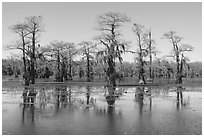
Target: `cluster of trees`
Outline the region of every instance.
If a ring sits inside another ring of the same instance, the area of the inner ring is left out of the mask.
[[[19,23],[10,27],[12,31],[19,35],[20,39],[14,43],[8,45],[7,49],[18,49],[22,51],[23,73],[26,86],[27,85],[35,83],[35,78],[37,73],[45,72],[40,76],[50,78],[48,77],[54,74],[55,80],[60,82],[73,79],[73,76],[77,75],[80,77],[86,76],[86,80],[89,82],[93,80],[94,75],[105,78],[110,86],[114,88],[117,80],[120,80],[124,77],[129,77],[138,76],[140,82],[145,84],[147,80],[153,80],[154,77],[169,77],[175,76],[177,83],[182,83],[182,78],[186,75],[192,73],[195,69],[189,67],[188,60],[184,53],[188,51],[192,51],[193,47],[187,44],[181,44],[182,37],[176,35],[176,32],[170,31],[164,34],[162,38],[169,39],[172,45],[173,49],[170,56],[174,58],[176,62],[171,62],[168,60],[155,58],[153,61],[153,56],[157,54],[157,51],[155,47],[155,42],[152,38],[152,34],[151,29],[147,31],[145,27],[136,23],[133,24],[133,32],[136,36],[136,43],[137,51],[131,51],[127,50],[128,42],[122,39],[122,33],[120,30],[125,23],[131,22],[127,16],[116,12],[108,12],[97,17],[97,30],[99,34],[94,41],[84,41],[78,44],[70,42],[60,41],[53,41],[49,44],[45,46],[40,46],[39,41],[39,34],[43,31],[42,22],[42,16],[36,16],[26,17],[24,23]],[[122,53],[135,54],[135,63],[123,62]],[[78,61],[75,59],[78,58]]]
[[[15,77],[17,77],[22,74],[23,76],[24,72],[24,68],[23,64],[22,59],[19,59],[15,57],[13,57],[6,59],[2,59],[2,74],[5,75],[15,75]],[[35,78],[48,78],[53,75],[53,71],[51,71],[48,67],[44,66],[43,62],[39,62],[38,65],[37,69],[36,67]]]
[[[154,60],[153,60],[151,69],[152,69],[151,73],[152,77],[152,79],[159,78],[166,78],[170,80],[174,79],[176,76],[176,63],[165,59],[158,58]],[[11,58],[9,59],[3,59],[2,62],[2,74],[5,75],[13,75],[18,76],[16,75],[24,74],[23,69],[23,64],[21,59]],[[133,62],[132,63],[123,61],[122,65],[121,63],[116,63],[116,72],[120,74],[124,79],[128,78],[132,78],[137,79],[139,76],[138,72],[139,68],[137,63]],[[48,60],[47,61],[39,60],[38,59],[37,65],[38,63],[38,67],[36,67],[36,78],[49,78],[50,76],[55,77],[57,77],[52,74],[57,74],[57,70],[55,67],[56,64]],[[84,60],[78,61],[74,60],[72,66],[71,74],[72,78],[79,79],[83,78],[83,80],[81,81],[87,80],[86,67],[87,64],[86,60],[82,61]],[[183,74],[184,77],[189,78],[202,77],[202,63],[200,62],[190,62],[189,61],[188,66],[184,67]],[[97,62],[94,58],[90,64],[91,75],[90,80],[93,81],[93,80],[98,81],[104,81],[106,76],[102,65],[98,63],[95,62]],[[144,70],[145,72],[144,76],[148,81],[150,74],[148,65],[145,65]]]
[[[7,59],[3,59],[2,62],[2,74],[5,75],[15,75],[17,78],[19,74],[20,75],[22,71],[21,72],[22,61],[18,59],[14,58],[9,58]]]

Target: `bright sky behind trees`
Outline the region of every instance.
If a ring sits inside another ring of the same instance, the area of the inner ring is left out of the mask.
[[[160,53],[158,56],[159,57],[166,55],[171,51],[172,47],[171,43],[165,39],[161,39],[162,35],[170,30],[175,31],[184,38],[181,43],[191,44],[194,48],[194,51],[186,54],[190,59],[192,61],[202,61],[202,3],[177,3],[179,2],[171,3],[155,3],[138,3],[140,2],[128,3],[121,2],[115,3],[53,3],[44,3],[40,2],[34,3],[29,2],[27,3],[9,3],[2,3],[2,42],[3,46],[10,43],[12,41],[18,39],[18,35],[10,31],[8,27],[17,23],[23,22],[25,17],[36,15],[36,16],[40,15],[43,16],[43,22],[45,29],[40,38],[40,44],[44,46],[49,44],[52,40],[61,40],[70,42],[74,42],[77,44],[83,41],[92,41],[98,33],[95,29],[96,25],[96,20],[97,16],[105,13],[106,12],[111,11],[123,13],[130,17],[132,22],[127,24],[122,30],[123,34],[125,40],[131,41],[131,49],[135,50],[137,46],[135,46],[136,41],[135,39],[135,35],[132,30],[133,23],[138,23],[144,25],[148,29],[152,29],[152,35],[156,42],[156,46]],[[125,61],[129,61],[132,62],[134,56],[129,53],[123,56]],[[6,57],[11,55],[15,51],[7,51],[3,50],[2,58],[6,58]]]

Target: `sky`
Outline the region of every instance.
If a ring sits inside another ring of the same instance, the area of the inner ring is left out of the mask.
[[[185,55],[192,61],[202,61],[202,2],[189,3],[185,2],[178,3],[178,2],[171,3],[147,2],[143,3],[139,2],[106,2],[102,3],[98,2],[97,3],[85,2],[72,3],[68,2],[64,3],[60,2],[35,2],[37,3],[29,2],[25,3],[21,2],[13,3],[15,2],[2,2],[2,47],[18,39],[19,39],[18,35],[10,31],[8,27],[24,21],[25,17],[42,15],[43,19],[43,23],[45,31],[41,34],[39,43],[43,46],[48,45],[52,41],[57,40],[61,40],[78,44],[82,41],[92,41],[99,34],[95,29],[97,25],[96,21],[98,16],[110,11],[126,14],[131,20],[131,22],[126,24],[121,30],[123,35],[123,39],[131,42],[130,50],[136,50],[136,37],[132,30],[134,23],[142,24],[147,30],[151,29],[153,38],[156,42],[156,49],[161,52],[156,57],[161,57],[169,54],[172,48],[172,44],[166,39],[161,39],[164,33],[171,31],[176,31],[178,35],[184,38],[181,43],[193,45],[194,51]],[[2,58],[6,58],[11,55],[19,52],[13,51],[8,51],[2,48]],[[130,54],[123,55],[124,61],[134,62],[134,55]]]

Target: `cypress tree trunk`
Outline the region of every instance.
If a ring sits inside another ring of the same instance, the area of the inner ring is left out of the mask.
[[[22,38],[23,44],[23,58],[24,70],[24,74],[23,79],[24,77],[24,83],[25,85],[29,85],[29,78],[28,73],[26,68],[26,64],[25,53],[25,43],[24,38]]]
[[[88,54],[87,57],[87,82],[90,82],[91,81],[90,76],[90,62]]]
[[[31,84],[35,84],[35,32],[31,33],[33,34],[32,39],[32,49],[31,62],[31,77],[30,75],[31,79]]]
[[[116,72],[115,70],[113,58],[109,58],[108,61],[108,69],[106,73],[106,76],[107,74],[109,86],[114,87],[116,87],[116,80],[115,76]]]
[[[150,58],[149,62],[150,61],[149,74],[150,79],[152,79],[152,52],[151,54],[152,51],[151,50],[152,46],[151,48],[152,43],[151,38],[151,32],[150,30],[149,37],[150,40],[149,43],[150,41],[149,46],[149,60]]]
[[[67,72],[66,68],[65,59],[63,59],[62,66],[62,78],[63,76],[64,80],[68,80],[67,76]]]
[[[176,55],[177,68],[176,81],[176,83],[182,83],[182,73],[181,75],[182,71],[181,73],[182,70],[179,69],[182,69],[181,65],[182,67],[182,63],[180,63],[179,54]]]
[[[60,58],[59,51],[58,49],[57,60],[57,71],[58,69],[56,79],[57,82],[61,82],[61,76],[60,63]]]
[[[70,57],[69,64],[69,71],[68,76],[69,74],[69,80],[72,80],[72,64],[71,63],[72,61]]]
[[[142,50],[139,54],[139,80],[142,80],[144,83],[145,85],[146,83],[144,75],[144,62],[142,58],[142,52],[141,54]]]

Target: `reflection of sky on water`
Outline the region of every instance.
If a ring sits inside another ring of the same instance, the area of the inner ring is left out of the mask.
[[[153,87],[149,88],[145,87],[119,87],[114,90],[102,87],[92,87],[62,86],[58,85],[53,88],[49,87],[27,88],[17,90],[13,89],[3,89],[2,100],[3,98],[2,113],[3,117],[2,121],[3,125],[3,134],[201,134],[202,102],[201,92],[191,91],[194,89],[188,88],[161,88]]]

